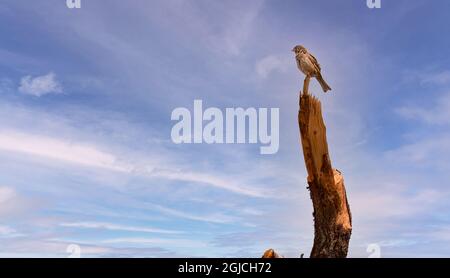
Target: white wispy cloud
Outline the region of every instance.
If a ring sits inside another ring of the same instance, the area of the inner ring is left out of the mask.
[[[427,69],[413,70],[407,70],[403,71],[402,76],[404,82],[413,83],[424,86],[429,85],[442,86],[450,84],[450,70],[436,70],[432,68],[425,68]]]
[[[18,90],[22,93],[39,97],[47,94],[56,93],[61,93],[63,90],[61,85],[56,79],[56,75],[52,72],[41,76],[33,77],[29,75],[22,78]]]
[[[206,242],[197,240],[185,239],[177,239],[155,238],[151,238],[129,237],[123,238],[116,238],[103,240],[102,243],[111,244],[146,244],[162,246],[175,246],[179,248],[181,247],[198,248],[203,247],[207,247],[208,245]]]
[[[229,54],[234,55],[240,55],[241,50],[249,39],[250,35],[255,28],[255,23],[263,5],[263,1],[259,0],[249,1],[247,5],[240,5],[239,9],[233,10],[224,23],[224,28],[221,33],[212,35],[212,42],[218,42],[221,44],[213,44],[215,45]]]
[[[390,240],[386,240],[378,242],[378,244],[382,247],[394,247],[409,246],[417,244],[417,240],[398,239],[394,239]]]
[[[263,58],[257,62],[255,68],[257,73],[260,77],[264,78],[268,77],[272,72],[280,71],[278,72],[283,72],[293,63],[289,63],[292,59],[287,60],[286,57],[282,57],[274,55],[270,55]]]
[[[160,229],[156,228],[142,227],[119,225],[111,223],[93,222],[73,222],[71,223],[61,223],[60,226],[65,227],[77,228],[90,229],[101,229],[117,231],[140,232],[149,233],[172,234],[179,234],[183,233],[182,231],[170,230]]]
[[[436,190],[427,189],[421,190],[416,193],[409,193],[408,190],[412,185],[405,186],[398,184],[380,184],[377,189],[373,189],[362,192],[356,192],[351,195],[351,208],[356,221],[364,220],[369,221],[370,218],[372,221],[381,220],[386,221],[392,217],[399,218],[411,218],[416,217],[422,213],[426,213],[432,210],[436,204],[438,204],[446,198],[446,195],[441,193]],[[389,192],[389,194],[383,193],[385,194],[379,192]]]
[[[412,164],[418,166],[427,166],[434,165],[437,169],[449,167],[450,159],[449,155],[450,153],[450,134],[446,133],[445,134],[437,133],[432,136],[420,139],[414,142],[405,144],[396,149],[385,152],[385,157],[391,161],[401,162],[407,164]]]
[[[272,198],[273,195],[267,190],[260,188],[245,186],[237,184],[233,179],[227,179],[216,176],[212,174],[199,173],[197,172],[181,171],[175,168],[171,169],[159,169],[151,172],[152,176],[161,177],[168,179],[191,182],[206,184],[210,185],[214,187],[230,191],[235,193],[253,197],[264,198]]]
[[[398,114],[406,119],[415,120],[429,124],[442,125],[446,124],[450,124],[450,93],[447,93],[437,99],[432,107],[414,106],[406,106],[400,107],[395,110]]]
[[[232,216],[219,213],[213,214],[199,215],[195,214],[166,207],[158,205],[152,205],[152,209],[153,208],[167,215],[174,216],[180,218],[197,221],[207,222],[214,223],[218,223],[220,224],[234,222],[239,218]]]
[[[43,136],[15,131],[5,130],[0,130],[0,150],[24,153],[26,154],[44,157],[57,160],[89,166],[104,168],[119,171],[129,171],[117,162],[116,157],[109,153],[101,151],[95,147],[90,145]]]
[[[181,39],[188,34],[189,41],[193,38],[199,41],[211,51],[219,55],[227,57],[240,55],[244,47],[248,45],[253,32],[257,29],[257,20],[264,6],[264,0],[251,0],[246,2],[234,3],[218,2],[206,4],[201,2],[175,1],[164,3],[161,2],[158,8],[158,12],[152,12],[153,4],[149,3],[148,15],[159,24],[164,23],[167,28],[171,31],[177,33],[183,30],[179,35]],[[170,14],[177,20],[167,20],[167,16],[160,16],[163,14]],[[183,29],[179,29],[180,24],[184,26]],[[159,12],[164,10],[164,13]]]
[[[23,234],[8,226],[0,226],[0,238],[10,240],[14,238],[22,238],[26,236],[27,235]]]
[[[232,180],[210,174],[206,174],[187,170],[181,171],[177,165],[164,164],[164,161],[154,162],[143,162],[143,165],[132,163],[130,158],[124,158],[104,150],[96,145],[58,138],[39,135],[13,130],[0,130],[0,150],[23,153],[48,159],[89,167],[93,167],[133,175],[138,175],[151,178],[154,177],[172,180],[199,183],[243,195],[262,198],[272,196],[265,189],[241,185]],[[157,168],[149,165],[155,165],[157,164],[162,165]]]
[[[0,225],[0,236],[9,236],[16,233],[16,231],[12,228],[8,226],[6,226]]]

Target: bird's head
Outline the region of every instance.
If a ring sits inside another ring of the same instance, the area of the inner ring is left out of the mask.
[[[306,48],[300,45],[296,45],[298,46],[295,46],[292,50],[295,54],[304,53],[308,52],[307,51]]]

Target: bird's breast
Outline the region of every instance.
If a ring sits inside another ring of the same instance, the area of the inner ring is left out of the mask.
[[[303,56],[299,56],[298,58],[297,56],[297,64],[300,70],[306,75],[310,76],[314,76],[315,74],[315,68],[314,66],[307,57]]]

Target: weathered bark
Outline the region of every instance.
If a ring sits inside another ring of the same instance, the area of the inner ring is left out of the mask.
[[[300,109],[298,115],[298,120],[305,163],[308,174],[308,183],[314,210],[313,214],[314,218],[315,235],[313,248],[310,257],[313,258],[346,258],[352,229],[351,218],[351,214],[347,199],[343,177],[339,171],[332,168],[328,148],[326,133],[326,128],[323,121],[320,101],[306,92],[300,96]]]

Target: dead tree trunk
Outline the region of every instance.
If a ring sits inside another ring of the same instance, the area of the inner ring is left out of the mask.
[[[323,121],[320,101],[306,92],[300,96],[298,119],[301,137],[301,142],[308,176],[307,180],[313,204],[314,212],[313,211],[315,233],[314,242],[310,257],[313,258],[346,258],[352,229],[350,208],[348,204],[343,177],[339,171],[332,168],[328,148],[326,133],[326,128]]]

